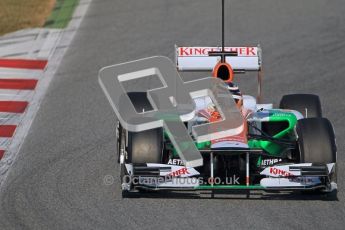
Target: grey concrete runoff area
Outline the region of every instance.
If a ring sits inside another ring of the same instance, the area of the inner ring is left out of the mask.
[[[1,188],[0,197],[0,229],[181,229],[344,229],[345,220],[344,165],[345,63],[345,5],[343,0],[291,0],[231,1],[226,8],[226,44],[234,46],[261,44],[263,51],[264,73],[264,101],[278,104],[282,95],[292,93],[315,93],[321,97],[324,116],[330,119],[334,126],[337,138],[338,152],[338,200],[329,200],[321,196],[293,194],[255,194],[249,199],[242,195],[217,194],[213,200],[209,195],[159,193],[131,199],[122,199],[119,182],[119,167],[116,161],[116,147],[115,134],[116,118],[98,82],[98,72],[102,67],[156,55],[174,57],[174,44],[182,45],[207,46],[220,45],[220,1],[198,0],[178,0],[172,1],[150,0],[141,1],[93,0],[87,13],[49,88],[27,137]],[[241,76],[237,77],[241,88],[253,88],[257,81],[251,76]],[[182,75],[187,79],[206,75],[202,73]]]

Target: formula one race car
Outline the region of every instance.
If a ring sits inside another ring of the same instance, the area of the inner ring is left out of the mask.
[[[201,142],[196,140],[191,131],[194,126],[205,124],[215,123],[222,119],[222,115],[217,109],[212,99],[207,96],[193,98],[195,106],[194,116],[184,122],[186,129],[193,140],[202,157],[202,164],[196,166],[186,165],[180,150],[176,148],[176,143],[169,138],[169,130],[162,128],[155,128],[137,132],[127,131],[122,123],[118,121],[116,134],[118,159],[121,170],[121,185],[124,197],[135,191],[168,189],[173,190],[217,190],[274,190],[332,192],[337,190],[337,183],[336,165],[337,157],[335,137],[333,128],[329,120],[323,117],[319,96],[308,94],[293,94],[283,96],[280,102],[279,108],[273,108],[272,104],[260,104],[261,88],[262,53],[260,47],[224,47],[224,15],[223,13],[222,35],[222,47],[175,47],[176,51],[175,65],[178,71],[212,71],[212,77],[221,79],[233,97],[228,99],[234,101],[240,114],[242,129],[234,134]],[[253,70],[258,73],[258,97],[243,95],[233,81],[234,74],[238,74]],[[125,97],[129,98],[137,114],[154,110],[146,92],[128,92]],[[119,115],[119,109],[115,106],[117,99],[112,98],[120,88],[116,90],[110,90],[117,85],[110,81],[105,81],[107,71],[110,80],[115,76],[111,71],[114,66],[104,68],[100,74],[100,83],[115,111]],[[128,76],[123,74],[121,78]]]
[[[237,86],[233,84],[232,78],[234,73],[248,71],[258,71],[259,87],[261,76],[261,47],[225,47],[223,52],[220,47],[176,47],[176,63],[178,71],[200,71],[213,70],[212,76],[222,79],[232,94],[237,106],[243,116],[245,124],[243,131],[235,135],[200,143],[195,143],[202,155],[204,164],[200,167],[185,167],[163,127],[140,132],[130,132],[124,129],[118,121],[117,130],[118,161],[121,165],[121,177],[123,194],[128,195],[131,191],[167,189],[177,190],[184,189],[207,190],[219,189],[252,190],[313,190],[321,192],[330,192],[337,189],[336,178],[336,147],[334,131],[330,121],[322,116],[321,104],[318,96],[309,94],[294,94],[282,96],[279,108],[273,108],[271,104],[258,104],[256,98],[248,95],[242,95]],[[194,98],[196,106],[196,116],[185,124],[188,131],[194,125],[217,121],[220,117],[211,99],[207,97]],[[145,92],[129,92],[128,95],[137,111],[150,111],[152,107]],[[217,52],[225,54],[224,61],[219,61],[216,56]]]

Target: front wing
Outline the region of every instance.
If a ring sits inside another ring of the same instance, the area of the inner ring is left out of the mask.
[[[235,176],[231,177],[225,182],[221,182],[211,175],[209,177],[201,176],[197,169],[191,167],[163,164],[159,164],[147,163],[145,164],[125,164],[126,174],[122,184],[122,189],[129,191],[141,188],[156,190],[164,189],[177,190],[209,190],[220,189],[224,190],[228,189],[237,190],[286,190],[290,191],[297,190],[320,190],[326,192],[331,192],[337,189],[336,181],[333,179],[336,172],[335,163],[315,165],[310,163],[288,164],[276,165],[264,168],[260,173],[262,177],[259,184],[251,184],[247,183],[244,185],[239,184]],[[247,175],[247,182],[249,180],[250,175]],[[211,164],[211,169],[214,167]]]

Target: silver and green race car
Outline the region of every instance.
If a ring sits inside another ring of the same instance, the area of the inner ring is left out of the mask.
[[[318,96],[309,94],[293,94],[283,96],[278,108],[273,108],[272,104],[260,104],[262,66],[261,47],[193,47],[176,47],[176,54],[175,63],[178,71],[212,71],[212,76],[222,80],[231,93],[238,109],[242,115],[244,129],[234,135],[202,142],[194,142],[202,156],[203,164],[197,167],[187,166],[164,128],[156,128],[139,132],[132,132],[127,130],[118,121],[117,130],[117,148],[118,160],[121,170],[121,186],[124,196],[146,190],[245,190],[313,191],[329,193],[337,190],[336,171],[337,152],[334,131],[330,121],[322,116],[321,102]],[[191,130],[193,126],[208,123],[217,122],[221,117],[210,98],[206,97],[194,98],[195,106],[195,116],[189,120],[184,122],[186,129],[194,140]],[[250,71],[258,72],[259,88],[258,97],[243,95],[233,81],[233,76]],[[148,111],[153,109],[146,92],[128,92],[127,94],[137,112]],[[103,86],[103,90],[107,91],[107,86]]]

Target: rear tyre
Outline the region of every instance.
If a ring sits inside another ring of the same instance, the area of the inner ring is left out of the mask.
[[[336,148],[335,137],[334,133],[333,128],[329,120],[325,118],[306,118],[298,121],[296,129],[298,137],[298,143],[300,155],[300,163],[310,163],[321,164],[336,163]]]
[[[305,118],[322,117],[322,112],[320,100],[318,96],[317,95],[309,94],[292,94],[288,95],[284,95],[281,100],[280,103],[279,108],[284,109],[288,109],[295,110],[301,113]]]
[[[147,93],[145,92],[128,92],[127,94],[135,108],[135,110],[139,113],[147,111],[149,111],[153,110],[153,108],[150,102],[147,97]]]

